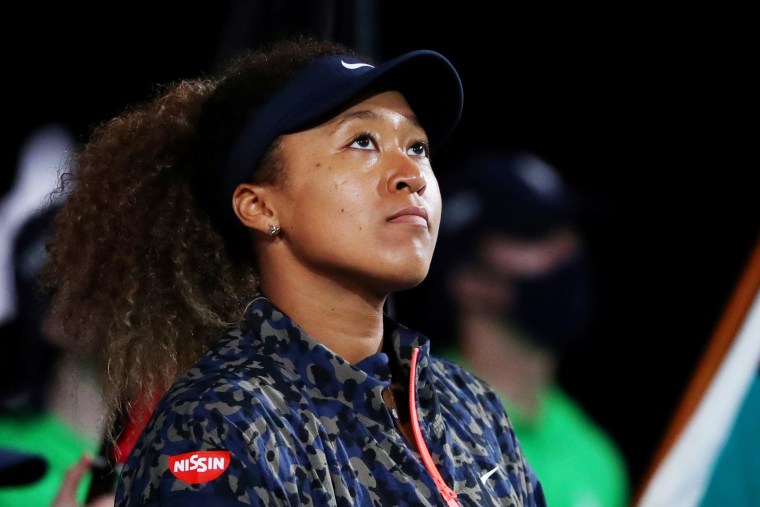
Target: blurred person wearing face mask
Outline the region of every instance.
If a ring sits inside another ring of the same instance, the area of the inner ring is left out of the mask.
[[[542,481],[548,505],[555,507],[614,507],[628,505],[630,484],[625,461],[613,440],[560,385],[556,375],[562,354],[580,343],[587,335],[593,308],[593,279],[578,223],[580,202],[554,168],[534,153],[495,151],[480,151],[465,158],[460,180],[443,189],[445,203],[437,256],[437,280],[452,309],[453,346],[442,354],[467,367],[496,388],[513,420],[518,440]]]

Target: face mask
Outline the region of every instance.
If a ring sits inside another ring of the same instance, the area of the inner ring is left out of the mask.
[[[515,299],[507,316],[524,332],[525,336],[537,345],[554,350],[564,350],[575,345],[584,339],[587,333],[592,309],[592,291],[588,266],[583,256],[579,255],[572,260],[543,275],[512,279]]]

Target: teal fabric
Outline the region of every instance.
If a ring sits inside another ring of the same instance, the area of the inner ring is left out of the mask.
[[[756,375],[740,408],[729,436],[715,464],[704,495],[700,504],[701,507],[716,506],[747,507],[760,505],[760,375]]]

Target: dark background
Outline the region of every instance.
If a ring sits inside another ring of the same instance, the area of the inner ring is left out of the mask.
[[[426,48],[441,51],[459,68],[465,90],[465,110],[458,131],[433,160],[441,170],[466,147],[501,145],[533,150],[555,165],[594,205],[585,223],[599,283],[600,301],[592,337],[562,365],[562,383],[614,437],[626,455],[634,482],[642,478],[701,354],[719,320],[758,235],[759,216],[756,193],[757,153],[756,38],[749,29],[749,12],[617,8],[613,10],[534,10],[481,2],[355,1],[291,2],[213,2],[203,7],[186,2],[104,4],[100,9],[26,4],[6,19],[4,54],[6,137],[3,152],[2,191],[12,186],[18,147],[33,128],[48,122],[63,122],[83,142],[90,128],[134,101],[147,99],[160,83],[209,72],[236,50],[300,31],[345,42],[381,60],[410,49]],[[414,291],[399,297],[402,320],[415,325]]]

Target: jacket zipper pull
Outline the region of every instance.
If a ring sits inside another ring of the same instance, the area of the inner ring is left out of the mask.
[[[399,422],[399,415],[397,410],[396,405],[395,397],[390,387],[388,387],[383,390],[382,394],[383,400],[392,417],[394,421]]]

